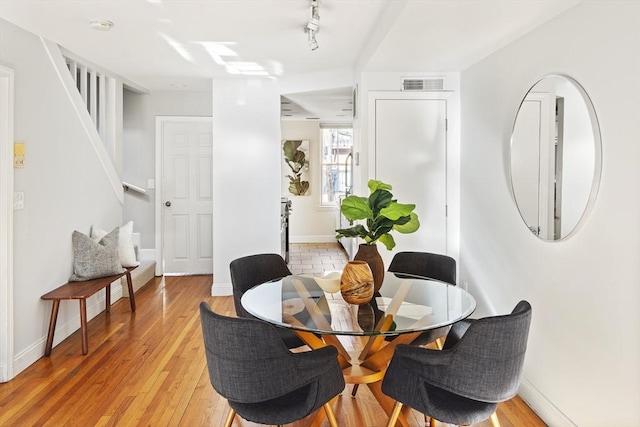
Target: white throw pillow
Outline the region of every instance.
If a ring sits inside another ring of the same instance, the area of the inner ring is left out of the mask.
[[[136,258],[135,248],[133,242],[133,221],[130,221],[119,228],[118,247],[120,262],[123,267],[134,267],[140,265]],[[101,229],[92,226],[91,231],[91,238],[98,241],[108,233]]]

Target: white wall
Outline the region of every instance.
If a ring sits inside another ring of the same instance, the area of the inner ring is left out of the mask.
[[[160,91],[143,94],[125,91],[124,96],[123,141],[123,180],[146,189],[147,193],[143,195],[131,191],[125,192],[123,222],[134,221],[134,232],[141,234],[141,249],[155,249],[155,190],[147,188],[148,179],[153,179],[155,175],[155,116],[211,116],[212,103],[211,98],[211,93],[207,91]]]
[[[522,394],[550,425],[608,426],[637,426],[640,414],[640,143],[640,3],[625,1],[592,2],[580,4],[466,70],[462,74],[461,241],[460,283],[466,283],[478,300],[477,316],[509,312],[521,298],[529,300],[534,308]],[[582,84],[591,98],[600,122],[603,148],[603,164],[600,190],[593,209],[579,231],[565,242],[545,243],[532,235],[522,221],[510,194],[508,177],[509,139],[519,102],[532,84],[547,73],[565,73]]]
[[[24,192],[25,208],[14,212],[14,339],[16,373],[43,355],[51,307],[51,303],[40,300],[40,296],[66,282],[72,271],[72,255],[71,236],[74,229],[88,234],[93,223],[107,230],[121,224],[122,207],[115,192],[96,155],[43,47],[40,38],[15,26],[7,21],[0,20],[0,64],[15,70],[15,140],[24,142],[26,147],[25,168],[14,170],[14,190]],[[79,327],[78,304],[62,302],[60,310],[55,344]],[[94,297],[87,302],[90,307],[98,300]]]
[[[284,176],[291,171],[282,159],[281,188],[282,195],[289,198],[292,203],[292,213],[290,219],[290,242],[298,243],[335,242],[335,233],[337,209],[329,207],[320,207],[321,197],[320,131],[319,122],[309,121],[281,121],[281,140],[309,140],[310,192],[308,196],[297,196],[290,194],[288,190],[289,180]]]
[[[213,294],[231,294],[229,264],[234,258],[262,252],[280,253],[280,199],[281,195],[280,116],[280,93],[275,82],[267,80],[241,79],[215,79],[213,83],[213,124],[214,162],[213,185],[214,213],[214,275]]]

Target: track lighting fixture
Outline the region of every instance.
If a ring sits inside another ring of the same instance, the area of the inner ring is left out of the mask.
[[[310,5],[310,17],[305,29],[308,35],[308,40],[309,46],[311,50],[315,50],[319,47],[318,43],[316,39],[316,34],[319,30],[319,5],[317,0],[311,0]]]

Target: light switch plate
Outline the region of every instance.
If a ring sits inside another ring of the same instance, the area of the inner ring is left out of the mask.
[[[19,210],[24,209],[24,192],[15,192],[14,195],[14,201],[13,205],[14,205],[13,209],[15,210]]]
[[[25,143],[23,142],[15,142],[14,145],[14,168],[23,168],[25,164]]]
[[[147,188],[150,189],[155,189],[155,180],[153,179],[148,179]]]

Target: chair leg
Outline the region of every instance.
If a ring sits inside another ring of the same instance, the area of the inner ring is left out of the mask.
[[[435,340],[435,344],[438,350],[442,350],[443,349],[444,339],[443,337],[440,337]]]
[[[492,426],[493,427],[500,427],[500,423],[497,414],[497,412],[495,412],[491,415],[490,420],[490,422]]]
[[[425,426],[428,427],[436,427],[437,425],[437,420],[436,420],[425,414],[424,416],[425,420]]]
[[[229,408],[225,421],[224,427],[231,427],[232,423],[236,413],[235,410],[230,407]]]
[[[403,405],[401,402],[397,401],[396,402],[394,406],[393,411],[390,417],[388,422],[387,427],[394,427],[396,423],[402,409]]]
[[[335,415],[331,406],[331,401],[323,405],[326,413],[327,418],[331,427],[336,427],[338,426],[337,421]]]

